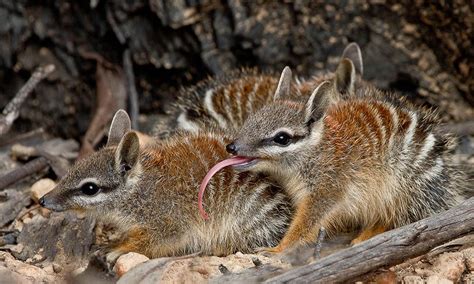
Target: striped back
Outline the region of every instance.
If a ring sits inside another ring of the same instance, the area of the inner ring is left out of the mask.
[[[150,214],[152,218],[147,223],[155,223],[157,227],[163,227],[161,218],[167,215],[174,216],[182,221],[182,226],[171,241],[184,244],[180,249],[186,252],[194,252],[201,251],[205,253],[219,255],[232,253],[237,251],[246,252],[252,252],[255,248],[263,246],[273,246],[277,244],[284,233],[289,223],[292,209],[288,198],[281,188],[271,183],[268,179],[261,175],[249,173],[240,173],[230,168],[224,169],[213,177],[208,186],[204,199],[204,205],[211,219],[206,221],[198,214],[197,195],[200,182],[211,167],[228,156],[224,149],[228,140],[225,136],[211,132],[194,134],[185,133],[176,135],[157,146],[147,149],[142,155],[142,162],[143,172],[155,176],[142,178],[143,182],[139,187],[154,188],[156,197],[150,199],[173,203],[171,207],[167,206],[162,209],[154,203],[154,214]],[[153,186],[148,181],[155,181]]]
[[[195,133],[201,130],[217,130],[231,135],[241,128],[246,119],[253,113],[273,100],[276,87],[278,83],[278,77],[264,73],[260,73],[255,70],[244,69],[232,73],[224,77],[218,78],[210,78],[192,87],[183,90],[179,95],[176,102],[169,111],[170,119],[158,125],[153,132],[160,137],[168,137],[170,130],[182,130]],[[292,86],[295,91],[289,99],[305,101],[310,94],[314,85],[313,81],[319,81],[319,77],[302,82],[298,82]]]
[[[348,201],[348,207],[356,207],[354,215],[361,214],[367,218],[358,222],[384,223],[389,227],[397,227],[420,219],[454,206],[464,199],[468,185],[465,174],[452,160],[452,154],[455,144],[454,139],[449,135],[436,132],[438,121],[435,112],[412,106],[404,100],[397,99],[370,87],[360,89],[354,96],[340,102],[329,108],[324,118],[324,132],[322,150],[327,152],[327,156],[323,160],[336,164],[340,174],[336,179],[347,179],[349,191],[348,196],[360,198],[360,205],[352,200]],[[369,220],[374,207],[383,208],[384,213]],[[359,183],[366,186],[354,186]]]

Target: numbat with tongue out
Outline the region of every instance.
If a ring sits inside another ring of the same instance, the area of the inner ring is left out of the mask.
[[[127,113],[122,110],[116,113],[111,126],[106,147],[76,163],[54,189],[40,200],[40,205],[55,211],[74,209],[86,210],[102,220],[118,227],[122,239],[110,247],[112,257],[131,251],[142,253],[150,257],[158,257],[189,254],[198,252],[214,255],[225,255],[237,252],[250,253],[257,247],[276,245],[282,237],[290,221],[292,210],[291,203],[284,191],[259,174],[247,173],[239,173],[232,169],[228,169],[219,173],[211,183],[206,198],[206,208],[211,215],[208,221],[203,220],[196,209],[196,191],[202,178],[212,165],[228,156],[224,148],[230,140],[219,133],[209,132],[177,135],[160,144],[149,143],[143,146],[136,133],[130,129],[130,121]]]
[[[242,160],[241,164],[233,163],[238,170],[265,173],[281,184],[292,198],[296,211],[289,229],[278,246],[265,249],[269,252],[278,252],[297,244],[313,242],[321,226],[325,227],[331,233],[356,229],[361,229],[360,235],[351,242],[356,244],[384,231],[412,222],[449,208],[463,200],[467,192],[465,176],[449,159],[453,144],[449,136],[432,131],[438,120],[433,113],[417,109],[368,85],[355,87],[356,68],[350,59],[346,58],[340,62],[333,79],[319,85],[305,104],[289,100],[291,72],[287,66],[283,72],[273,102],[251,115],[245,123],[233,143],[227,145],[226,150]]]

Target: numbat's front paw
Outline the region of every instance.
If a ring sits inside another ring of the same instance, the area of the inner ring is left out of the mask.
[[[281,246],[278,246],[274,247],[262,247],[255,249],[255,251],[256,253],[265,255],[269,256],[280,253],[283,251],[283,248],[279,247]]]
[[[354,239],[352,239],[352,241],[350,243],[351,246],[353,246],[358,244],[366,240],[358,238],[356,238]]]

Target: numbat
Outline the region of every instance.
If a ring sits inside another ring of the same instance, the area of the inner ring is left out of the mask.
[[[163,120],[155,128],[154,133],[160,137],[167,137],[171,128],[195,133],[202,130],[214,129],[234,136],[241,128],[248,117],[255,112],[272,101],[278,81],[278,77],[268,74],[260,73],[255,70],[244,69],[230,73],[223,77],[210,78],[199,83],[195,86],[182,90],[175,103],[169,112],[170,121]],[[329,73],[321,72],[321,74],[300,82],[293,83],[292,88],[296,91],[291,93],[287,99],[303,102],[307,100],[316,86],[327,78],[333,75]],[[355,43],[351,43],[344,50],[341,58],[350,58],[354,61],[358,73],[362,73],[362,59],[359,46]]]
[[[319,85],[305,104],[289,100],[291,72],[287,67],[283,72],[273,102],[259,110],[245,122],[235,141],[226,147],[227,151],[244,160],[240,165],[234,165],[238,170],[266,173],[280,183],[292,198],[296,211],[289,229],[277,247],[266,249],[270,252],[279,252],[295,244],[313,242],[321,225],[331,232],[360,228],[362,233],[353,240],[353,244],[363,241],[379,233],[420,219],[449,208],[463,200],[467,191],[464,176],[450,161],[450,152],[454,144],[448,136],[437,134],[432,130],[438,121],[433,113],[419,110],[368,85],[354,86],[356,69],[350,59],[345,58],[340,63],[333,79]]]
[[[286,230],[291,218],[291,202],[281,189],[275,186],[262,176],[248,173],[238,173],[231,169],[221,173],[213,182],[208,193],[206,207],[213,214],[208,221],[204,221],[195,209],[197,189],[202,178],[212,165],[227,156],[224,146],[229,140],[215,133],[208,133],[177,135],[160,144],[147,143],[141,146],[137,134],[130,130],[130,121],[125,111],[117,111],[110,129],[107,146],[75,164],[54,189],[40,200],[42,206],[57,211],[72,209],[86,209],[105,221],[117,226],[123,235],[122,239],[111,248],[114,255],[134,251],[153,257],[180,255],[197,252],[216,255],[226,255],[237,251],[252,252],[256,247],[277,245]]]

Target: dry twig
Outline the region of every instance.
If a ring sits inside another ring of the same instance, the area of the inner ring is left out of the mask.
[[[315,248],[314,253],[314,257],[315,259],[319,259],[321,254],[322,242],[324,241],[326,234],[326,229],[323,227],[322,226],[319,230],[318,234]]]
[[[25,133],[23,133],[13,137],[0,137],[0,147],[1,147],[12,144],[22,142],[22,141],[37,138],[45,135],[46,134],[45,129],[41,127]]]
[[[8,186],[24,178],[40,171],[48,167],[49,163],[47,159],[43,157],[39,157],[22,166],[15,169],[11,171],[0,177],[0,190],[4,189]]]
[[[20,108],[28,96],[36,86],[40,82],[52,72],[55,70],[55,66],[51,64],[43,67],[39,67],[36,69],[28,80],[18,92],[12,100],[8,103],[4,109],[0,118],[0,135],[6,134],[10,129],[13,123],[18,117]]]

